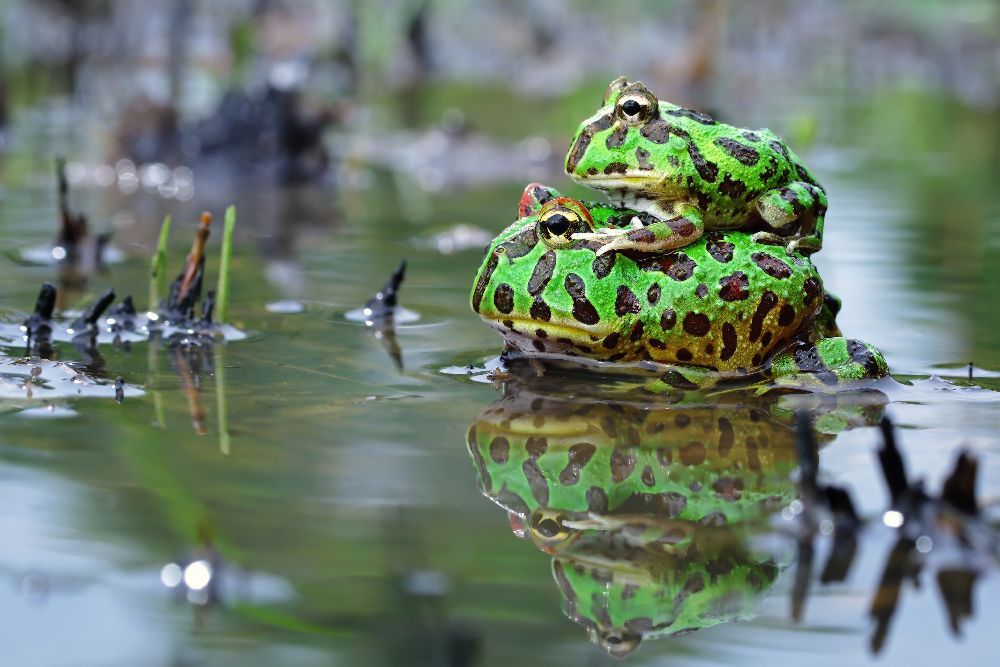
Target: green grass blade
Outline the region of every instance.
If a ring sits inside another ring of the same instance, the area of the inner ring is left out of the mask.
[[[151,275],[149,285],[149,300],[148,311],[155,312],[159,305],[160,300],[165,291],[166,277],[166,268],[169,238],[172,219],[170,214],[166,215],[162,224],[156,249],[151,261]]]
[[[226,209],[221,249],[218,282],[216,294],[216,305],[217,311],[216,321],[223,323],[227,320],[228,312],[229,288],[229,279],[234,231],[236,219],[236,211],[235,206],[231,205]]]

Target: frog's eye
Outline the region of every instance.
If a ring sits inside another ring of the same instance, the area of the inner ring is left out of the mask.
[[[625,93],[616,101],[616,111],[619,118],[630,125],[637,125],[649,119],[657,109],[657,104],[654,98],[650,94],[632,93]]]
[[[626,87],[628,83],[625,76],[619,76],[611,82],[606,90],[603,98],[602,105],[607,105],[612,96],[621,91]]]
[[[573,243],[572,236],[577,233],[588,231],[587,225],[589,221],[584,219],[588,214],[575,202],[566,198],[559,198],[546,204],[539,213],[538,224],[538,234],[545,244],[552,248],[564,247]]]
[[[616,630],[606,630],[600,632],[597,638],[599,644],[610,656],[621,659],[635,651],[638,647],[642,639],[641,635],[629,632],[625,632]]]
[[[537,546],[547,549],[553,549],[565,543],[577,534],[567,528],[563,523],[567,516],[558,511],[545,508],[540,508],[531,515],[528,528],[530,536]]]

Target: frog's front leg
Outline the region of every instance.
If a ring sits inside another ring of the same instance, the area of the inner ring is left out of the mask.
[[[596,251],[599,256],[610,252],[632,250],[651,253],[669,251],[689,244],[703,234],[704,224],[701,212],[695,205],[684,203],[671,205],[666,219],[657,219],[645,224],[639,216],[633,217],[628,228],[610,228],[590,233],[575,233],[572,238],[582,240],[597,240],[603,245]]]
[[[832,337],[813,342],[800,342],[778,354],[769,362],[773,386],[808,388],[832,387],[864,380],[876,380],[888,375],[888,366],[881,352],[872,345],[856,340],[839,337]]]
[[[809,183],[797,181],[769,191],[759,197],[756,202],[757,211],[769,225],[780,233],[785,228],[797,221],[801,223],[795,237],[788,245],[788,250],[811,254],[821,249],[824,218],[827,207],[827,198],[822,188]]]

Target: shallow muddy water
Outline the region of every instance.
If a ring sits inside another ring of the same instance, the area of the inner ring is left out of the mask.
[[[930,551],[919,589],[906,582],[879,656],[872,653],[871,603],[897,534],[879,521],[887,499],[876,464],[880,407],[863,413],[857,427],[821,439],[821,475],[849,488],[862,516],[876,520],[863,534],[847,581],[824,586],[816,580],[830,544],[818,539],[812,587],[798,623],[790,620],[796,569],[795,540],[772,536],[742,560],[729,551],[727,575],[679,549],[654,559],[620,544],[576,542],[574,556],[517,537],[518,523],[483,493],[531,486],[524,470],[500,465],[532,431],[495,417],[521,403],[595,408],[563,421],[592,435],[601,432],[603,401],[575,396],[571,383],[502,392],[464,368],[482,369],[499,352],[500,340],[468,308],[468,293],[483,245],[442,255],[432,236],[462,222],[491,236],[511,222],[521,183],[428,196],[400,179],[374,172],[366,190],[340,192],[213,192],[209,188],[184,205],[97,188],[76,190],[73,203],[101,226],[115,226],[114,242],[127,258],[63,297],[62,308],[77,308],[110,286],[145,303],[148,261],[162,213],[174,213],[170,271],[178,270],[201,208],[235,202],[239,213],[230,320],[249,336],[202,352],[138,342],[126,350],[105,346],[95,376],[126,381],[124,403],[116,404],[111,384],[103,397],[52,400],[53,407],[0,393],[0,531],[0,650],[4,664],[487,665],[611,664],[613,660],[587,639],[586,624],[641,619],[630,628],[647,629],[666,605],[674,616],[664,633],[705,625],[698,633],[645,641],[627,660],[632,664],[879,664],[994,663],[1000,603],[996,564],[985,559],[959,639],[953,636],[936,582],[962,555]],[[936,492],[962,446],[978,456],[981,496],[994,499],[1000,491],[1000,326],[995,296],[999,214],[993,193],[962,186],[977,176],[904,173],[841,153],[817,151],[811,161],[832,199],[824,250],[816,259],[828,287],[845,301],[838,321],[845,333],[881,347],[898,381],[881,384],[911,472]],[[643,430],[638,448],[688,447],[680,423],[697,425],[709,450],[720,418],[736,426],[734,451],[759,457],[741,492],[792,504],[793,434],[787,410],[746,398],[729,403],[644,407],[639,422],[670,424],[666,431]],[[41,172],[2,192],[0,298],[3,321],[16,324],[29,314],[40,282],[55,279],[55,268],[16,262],[22,251],[50,241],[57,216],[53,189]],[[344,316],[374,294],[403,257],[409,263],[399,302],[420,317],[397,325],[398,369],[386,340]],[[632,590],[571,581],[580,561],[618,573]],[[710,452],[683,464],[706,477],[684,482],[694,493],[726,467]],[[209,246],[208,282],[215,280],[218,227]],[[58,344],[60,361],[80,360],[71,345]],[[503,456],[490,449],[499,436],[507,443]],[[627,429],[629,408],[612,417]],[[562,611],[567,602],[579,618],[575,624]],[[494,500],[516,510],[509,493]]]

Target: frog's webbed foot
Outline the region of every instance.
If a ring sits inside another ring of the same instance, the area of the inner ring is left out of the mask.
[[[846,383],[883,378],[888,375],[888,367],[884,357],[877,348],[861,341],[840,337],[830,337],[813,343],[802,342],[775,356],[770,363],[774,385],[807,388],[835,387]]]
[[[824,218],[827,207],[826,193],[819,186],[809,183],[796,181],[784,186],[766,192],[757,199],[756,206],[759,213],[766,223],[779,232],[797,222],[800,223],[790,243],[787,238],[793,233],[790,229],[782,244],[788,242],[788,250],[808,254],[821,250]]]

